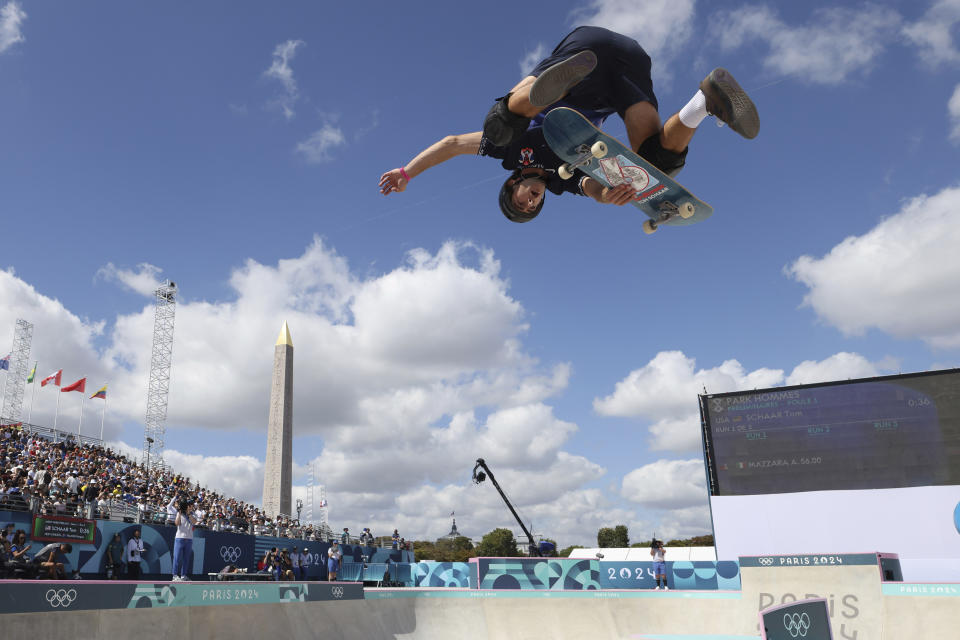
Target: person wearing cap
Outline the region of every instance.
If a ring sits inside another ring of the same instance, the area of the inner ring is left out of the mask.
[[[289,559],[294,577],[295,580],[302,581],[302,575],[301,571],[299,551],[297,547],[294,547],[289,554]]]
[[[310,565],[310,558],[307,547],[301,547],[299,553],[297,554],[300,571],[300,580],[307,580],[307,571]]]
[[[105,553],[105,569],[108,580],[118,580],[121,570],[124,553],[124,546],[121,540],[121,533],[115,533]]]
[[[345,545],[349,544],[349,531],[348,527],[344,527],[343,532],[340,537],[341,537],[341,544]]]

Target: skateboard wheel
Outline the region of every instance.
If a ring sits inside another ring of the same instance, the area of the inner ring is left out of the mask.
[[[573,177],[573,174],[568,164],[565,163],[559,167],[558,172],[559,177],[564,180],[567,180]]]
[[[657,229],[656,224],[651,220],[646,220],[643,224],[643,230],[645,234],[649,235],[654,233]]]
[[[690,202],[683,202],[679,207],[679,216],[684,219],[690,218],[694,215],[696,211],[696,207]]]
[[[594,143],[591,148],[591,154],[596,158],[602,158],[607,155],[608,151],[606,144],[602,140]]]

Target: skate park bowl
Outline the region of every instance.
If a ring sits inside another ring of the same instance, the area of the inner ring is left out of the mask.
[[[358,639],[457,639],[626,638],[652,640],[760,640],[760,610],[819,597],[825,601],[835,639],[884,640],[955,637],[960,624],[960,583],[923,584],[886,581],[894,555],[863,553],[741,557],[738,561],[740,588],[725,588],[615,589],[600,584],[601,575],[620,577],[621,569],[594,560],[564,573],[564,559],[477,559],[474,585],[466,588],[434,587],[365,588],[362,583],[331,582],[210,582],[0,581],[0,625],[5,639],[110,639],[119,637],[154,638],[245,638],[249,637]]]

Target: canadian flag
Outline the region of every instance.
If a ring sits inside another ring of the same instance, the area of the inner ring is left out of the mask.
[[[69,385],[61,388],[61,392],[65,392],[78,391],[82,393],[85,392],[85,388],[86,378],[84,377]]]
[[[62,369],[49,376],[45,378],[41,381],[41,387],[45,386],[49,383],[52,383],[57,386],[61,386]]]

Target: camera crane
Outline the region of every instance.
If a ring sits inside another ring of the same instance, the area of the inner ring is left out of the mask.
[[[529,543],[529,552],[531,556],[541,556],[540,550],[535,543],[533,537],[520,518],[516,511],[499,485],[483,458],[478,458],[474,467],[472,479],[475,484],[480,484],[488,477],[498,492],[525,535],[527,536]],[[478,471],[481,467],[483,469]]]

